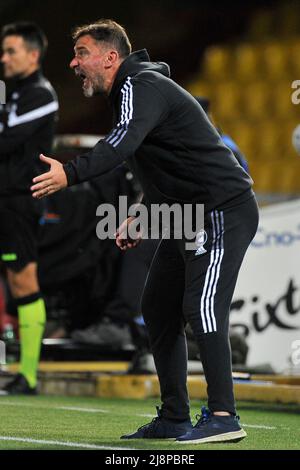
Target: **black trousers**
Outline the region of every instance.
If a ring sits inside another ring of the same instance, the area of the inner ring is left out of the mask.
[[[28,195],[18,195],[14,196],[0,197],[0,259],[5,262],[6,266],[14,272],[18,272],[25,268],[28,263],[33,262],[37,262],[38,256],[38,239],[39,221],[43,213],[44,205],[44,201],[38,200],[34,200],[30,194]]]
[[[229,310],[240,267],[246,251],[257,230],[258,220],[258,210],[255,198],[252,194],[246,201],[212,211],[206,214],[204,228],[208,237],[202,238],[204,250],[192,251],[187,250],[185,240],[162,239],[152,262],[146,283],[142,303],[142,311],[148,331],[151,346],[160,383],[163,417],[176,420],[186,420],[189,415],[189,401],[186,382],[187,378],[187,351],[184,327],[186,322],[190,323],[200,350],[201,358],[207,383],[208,405],[211,411],[226,411],[235,414],[231,361],[231,352],[229,340]]]

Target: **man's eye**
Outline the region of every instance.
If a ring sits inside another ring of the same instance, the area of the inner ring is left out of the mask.
[[[78,51],[76,55],[76,56],[80,58],[85,57],[88,55],[88,51],[84,50],[80,50],[82,51]]]

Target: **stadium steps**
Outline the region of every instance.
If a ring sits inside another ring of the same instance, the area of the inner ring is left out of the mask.
[[[126,372],[128,368],[129,363],[125,361],[99,361],[95,362],[39,362],[39,372],[43,374],[44,373],[90,373],[113,372]],[[17,373],[19,369],[19,363],[14,363],[16,364],[11,364],[5,369],[9,372],[13,373]]]
[[[143,399],[153,397],[159,397],[159,386],[157,376],[111,376],[105,375],[97,379],[97,396],[102,397],[137,398]],[[237,400],[246,401],[256,401],[272,403],[289,403],[300,404],[300,379],[298,379],[298,385],[284,385],[269,381],[256,380],[243,381],[237,380],[234,384],[235,395]],[[189,395],[191,399],[207,399],[206,387],[206,383],[203,376],[188,376],[188,383]]]
[[[127,398],[142,399],[159,397],[159,385],[157,376],[153,374],[145,375],[130,375],[126,373],[129,364],[125,362],[101,362],[97,363],[40,363],[39,380],[40,393],[44,395],[83,396],[89,396],[107,398]],[[253,375],[245,374],[235,374],[234,386],[236,399],[242,401],[247,401],[288,404],[300,404],[300,376]],[[206,383],[202,374],[188,376],[188,385],[190,399],[207,399]],[[16,365],[10,365],[0,377],[0,386],[4,384],[5,380],[18,370]]]

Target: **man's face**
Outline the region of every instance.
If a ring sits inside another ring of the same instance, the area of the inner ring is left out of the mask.
[[[19,77],[23,78],[27,76],[32,73],[34,69],[38,67],[38,51],[30,49],[24,41],[22,37],[20,36],[11,35],[4,38],[2,45],[2,52],[1,61],[4,67],[4,77],[7,79]]]
[[[74,70],[76,75],[82,78],[83,82],[83,92],[86,97],[91,97],[96,94],[107,93],[108,89],[107,90],[106,80],[109,68],[107,59],[108,57],[108,50],[105,46],[96,42],[90,35],[84,35],[77,40],[74,48],[75,56],[69,66]]]

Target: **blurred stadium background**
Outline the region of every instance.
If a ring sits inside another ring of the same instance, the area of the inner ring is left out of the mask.
[[[294,404],[293,413],[299,413],[300,395],[300,280],[299,272],[300,208],[300,158],[292,143],[293,130],[300,124],[300,106],[292,103],[292,83],[300,77],[300,2],[296,0],[257,0],[238,2],[184,1],[130,1],[98,2],[92,0],[86,4],[70,0],[66,4],[55,0],[35,1],[2,0],[0,6],[1,25],[18,20],[36,21],[44,30],[50,43],[44,70],[57,92],[60,103],[60,114],[56,152],[63,159],[75,155],[78,149],[89,147],[94,135],[104,135],[110,130],[110,111],[103,97],[86,100],[68,65],[72,57],[71,28],[98,18],[112,17],[125,26],[136,50],[146,47],[152,60],[162,60],[170,65],[173,78],[194,95],[209,98],[215,125],[233,139],[247,160],[261,209],[261,225],[256,244],[251,248],[234,299],[232,345],[237,355],[234,363],[236,395],[239,400]],[[143,398],[158,396],[157,382],[149,363],[138,364],[137,373],[149,373],[148,377],[127,375],[139,345],[129,339],[119,347],[101,347],[87,343],[81,344],[63,335],[59,338],[50,336],[44,339],[40,369],[41,392],[48,395],[54,394],[104,397]],[[17,370],[18,345],[15,322],[0,296],[0,327],[6,335],[8,364],[2,367],[0,382]],[[201,365],[191,341],[190,386],[192,398],[205,398],[205,385],[200,377]],[[54,311],[53,319],[61,326],[66,308],[59,298],[52,295],[57,286],[45,279],[45,289],[49,288],[48,310]],[[124,177],[130,187],[125,189],[131,194],[139,193],[131,174],[126,173]],[[81,200],[82,188],[70,196],[73,202]],[[45,267],[51,271],[51,261],[45,259]],[[11,323],[15,330],[6,329]]]

